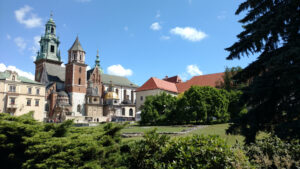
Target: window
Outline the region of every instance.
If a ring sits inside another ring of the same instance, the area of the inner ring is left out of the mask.
[[[49,104],[47,104],[49,103],[45,104],[45,111],[49,111]]]
[[[82,60],[82,55],[80,55],[80,60]]]
[[[79,67],[79,73],[81,73],[81,67]]]
[[[122,115],[125,116],[125,108],[122,108]]]
[[[124,88],[124,92],[123,95],[124,93],[123,100],[128,99],[126,98],[127,94],[125,89]]]
[[[55,49],[54,45],[51,45],[51,48],[50,50],[53,54],[55,50]]]
[[[15,105],[15,98],[10,98],[10,103],[11,105]]]
[[[54,33],[54,28],[52,26],[51,31],[51,33]]]
[[[44,50],[43,45],[41,45],[41,51],[43,54]]]
[[[36,94],[39,95],[40,93],[40,89],[36,89]]]
[[[129,116],[133,116],[133,109],[130,108],[129,112]]]
[[[119,94],[119,90],[117,88],[115,92],[118,94]]]
[[[81,108],[81,106],[79,104],[77,107],[77,112],[80,112]]]
[[[31,94],[32,92],[32,88],[30,86],[28,89],[28,94]]]
[[[140,100],[143,101],[143,96],[140,96]]]
[[[16,92],[16,86],[10,86],[9,88],[9,92]]]
[[[39,106],[39,100],[35,100],[35,106]]]
[[[80,86],[81,84],[81,78],[79,78],[78,83]]]
[[[27,106],[31,106],[31,99],[27,99]]]
[[[14,82],[15,80],[15,76],[13,74],[12,79]]]

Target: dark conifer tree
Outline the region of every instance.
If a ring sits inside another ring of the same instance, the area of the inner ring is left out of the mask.
[[[247,12],[245,17],[238,21],[243,24],[243,31],[237,36],[239,40],[226,50],[230,52],[227,60],[235,59],[239,59],[243,56],[251,55],[256,53],[259,54],[258,58],[234,77],[240,82],[245,82],[250,81],[250,85],[244,88],[242,100],[248,105],[249,112],[236,122],[229,128],[228,132],[232,133],[236,132],[240,133],[246,137],[246,143],[253,142],[256,136],[259,131],[268,131],[273,133],[284,139],[300,138],[300,43],[300,0],[247,0],[239,6],[236,12],[237,15],[243,12]]]

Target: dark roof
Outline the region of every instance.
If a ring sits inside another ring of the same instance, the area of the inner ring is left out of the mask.
[[[59,82],[63,83],[65,80],[65,67],[63,67],[60,65],[48,63],[45,63],[45,66],[48,77],[48,81],[51,82]]]
[[[136,90],[137,92],[142,91],[158,89],[160,89],[176,93],[178,92],[177,89],[176,84],[174,83],[163,80],[153,77],[151,77],[148,81],[144,83],[141,87]]]
[[[82,51],[84,51],[79,41],[78,36],[77,36],[75,41],[72,46],[69,50]]]
[[[110,84],[111,82],[115,85],[122,86],[130,87],[134,87],[137,88],[138,86],[125,77],[112,75],[104,74],[102,74],[101,77],[102,83],[105,84]]]

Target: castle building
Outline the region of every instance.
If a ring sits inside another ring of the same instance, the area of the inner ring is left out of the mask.
[[[42,84],[22,76],[19,76],[17,72],[8,70],[4,72],[0,72],[0,113],[8,113],[14,116],[19,116],[27,113],[33,110],[33,118],[39,121],[44,121],[46,114],[44,110],[45,100],[45,86]]]
[[[99,51],[97,53],[94,67],[87,71],[87,65],[85,62],[87,56],[77,36],[75,41],[68,51],[68,61],[65,65],[65,67],[61,66],[62,64],[59,47],[60,42],[58,37],[56,35],[56,26],[54,21],[51,16],[45,27],[45,34],[41,37],[40,44],[40,50],[35,61],[36,68],[35,73],[35,80],[45,85],[46,87],[46,109],[48,112],[48,120],[53,121],[61,121],[71,119],[78,123],[89,122],[127,121],[135,119],[135,104],[136,100],[135,91],[138,86],[131,82],[125,77],[104,74],[100,66]]]

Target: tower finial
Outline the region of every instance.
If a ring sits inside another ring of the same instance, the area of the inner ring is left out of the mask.
[[[53,18],[53,11],[51,10],[50,14],[50,18]]]
[[[99,49],[97,49],[97,53],[95,62],[95,66],[98,66],[100,69],[100,65],[99,54]]]

